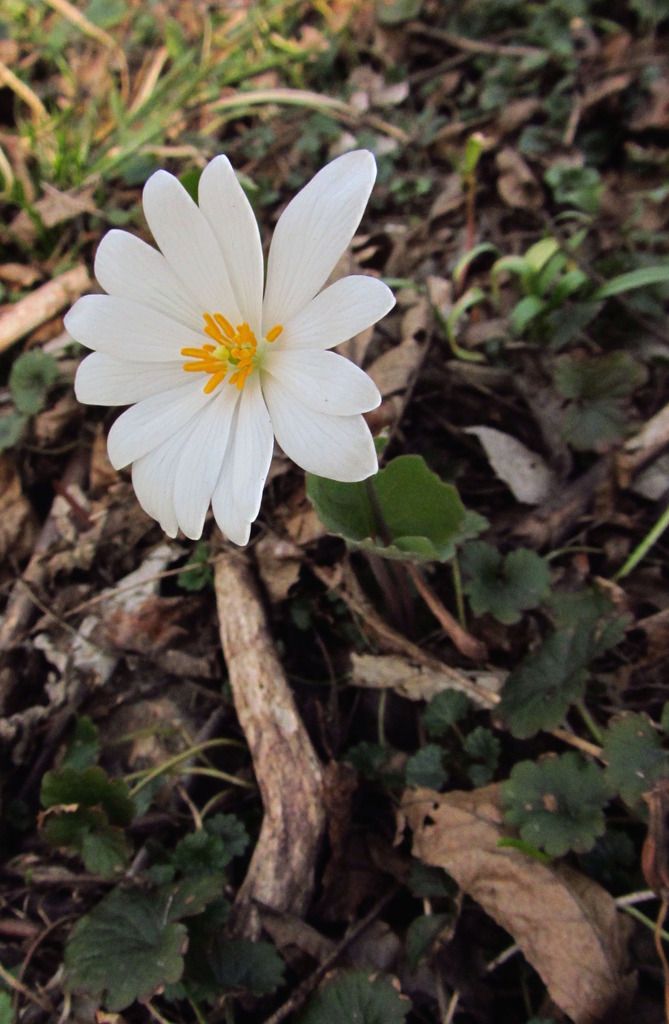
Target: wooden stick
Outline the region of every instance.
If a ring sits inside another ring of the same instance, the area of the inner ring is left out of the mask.
[[[247,739],[265,812],[260,835],[245,879],[237,895],[234,914],[236,931],[256,938],[261,928],[259,904],[281,912],[302,914],[308,906],[314,883],[314,867],[325,825],[321,767],[296,708],[293,697],[270,636],[258,589],[245,555],[227,550],[215,564],[215,587],[221,641],[238,718]]]
[[[90,287],[91,282],[86,265],[80,264],[43,285],[5,310],[0,315],[0,352],[4,351],[20,338],[55,316],[67,305],[73,302]]]

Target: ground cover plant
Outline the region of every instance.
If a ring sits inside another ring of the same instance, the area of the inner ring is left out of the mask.
[[[0,362],[0,818],[0,1022],[215,1022],[545,1024],[666,1020],[669,757],[667,545],[669,478],[668,332],[669,250],[667,6],[664,0],[523,3],[519,0],[267,0],[218,3],[118,0],[5,0],[0,11]],[[259,514],[245,547],[232,545],[209,515],[200,539],[167,536],[138,503],[129,472],[111,467],[106,440],[118,412],[76,402],[73,382],[85,351],[64,328],[64,317],[79,297],[100,291],[92,267],[103,235],[118,228],[151,242],[140,199],[147,178],[164,168],[195,198],[204,167],[226,154],[259,221],[265,251],[286,203],[328,162],[356,149],[373,153],[378,171],[369,206],[333,277],[363,275],[397,299],[392,312],[336,349],[368,373],[383,401],[364,415],[376,445],[380,471],[365,480],[302,471],[276,447]]]

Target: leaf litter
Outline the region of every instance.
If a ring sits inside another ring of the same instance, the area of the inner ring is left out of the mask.
[[[163,1019],[185,1024],[225,1012],[239,1020],[482,1021],[569,1018],[578,1024],[607,1018],[661,1019],[662,930],[649,942],[662,903],[642,888],[642,849],[648,883],[663,897],[662,788],[668,776],[666,538],[667,357],[666,17],[660,4],[598,5],[467,4],[457,9],[434,0],[238,5],[159,4],[146,13],[132,0],[42,6],[15,0],[1,21],[0,183],[6,229],[0,244],[0,455],[2,825],[0,960],[17,1019]],[[109,417],[72,401],[72,381],[80,355],[62,329],[62,312],[90,286],[95,249],[109,225],[146,235],[139,209],[140,187],[156,167],[168,167],[192,190],[202,167],[221,149],[232,158],[262,223],[270,225],[288,198],[327,160],[357,146],[373,149],[379,170],[373,203],[336,274],[365,273],[386,279],[398,298],[394,314],[344,347],[375,379],[384,401],[369,417],[385,470],[374,504],[315,491],[276,451],[257,532],[244,556],[229,551],[210,527],[201,546],[166,542],[105,456]],[[423,464],[393,495],[385,483],[408,458]],[[393,848],[393,818],[399,802],[411,834]],[[120,786],[135,810],[119,816],[110,802]]]

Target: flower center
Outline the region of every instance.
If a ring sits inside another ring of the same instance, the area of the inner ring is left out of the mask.
[[[184,363],[183,370],[189,372],[203,372],[210,376],[203,389],[205,394],[211,394],[229,374],[228,382],[241,390],[251,372],[258,366],[264,347],[262,343],[259,352],[257,340],[247,321],[234,327],[221,313],[204,313],[204,332],[214,343],[206,343],[199,348],[181,348],[181,355],[196,361]],[[283,326],[277,323],[266,335],[264,341],[270,343],[276,340],[283,331]]]

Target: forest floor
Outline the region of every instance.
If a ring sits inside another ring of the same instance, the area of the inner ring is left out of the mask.
[[[665,916],[669,894],[669,600],[666,529],[669,524],[669,11],[665,0],[466,0],[455,5],[437,0],[188,0],[4,0],[0,13],[0,364],[0,815],[0,1022],[96,1022],[371,1024],[551,1024],[665,1020]],[[167,168],[194,194],[202,167],[219,152],[228,155],[257,213],[265,245],[285,203],[328,159],[361,146],[376,154],[378,179],[358,233],[337,272],[375,275],[392,287],[398,304],[379,324],[341,347],[374,378],[384,402],[366,418],[383,451],[374,490],[308,478],[277,450],[248,548],[227,544],[210,516],[202,541],[170,540],[138,505],[128,471],[113,471],[105,440],[117,412],[76,403],[72,380],[84,350],[65,333],[62,318],[79,295],[96,291],[92,260],[103,233],[116,226],[150,240],[140,203],[143,183],[156,168]]]

